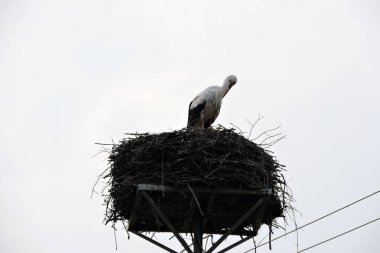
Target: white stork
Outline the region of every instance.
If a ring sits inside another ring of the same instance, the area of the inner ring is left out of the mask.
[[[231,87],[235,85],[237,81],[236,76],[230,74],[225,80],[222,86],[210,86],[204,90],[193,99],[189,106],[188,120],[187,127],[209,128],[219,115],[221,105],[223,97],[227,94]]]

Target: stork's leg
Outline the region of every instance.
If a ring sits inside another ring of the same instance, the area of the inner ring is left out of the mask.
[[[204,130],[205,127],[204,126],[204,118],[202,114],[201,117],[201,126]]]

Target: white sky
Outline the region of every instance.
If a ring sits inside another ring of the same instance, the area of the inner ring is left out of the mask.
[[[91,158],[100,148],[93,143],[117,141],[127,132],[157,132],[183,128],[186,123],[188,102],[207,85],[219,85],[229,73],[237,75],[238,83],[225,98],[221,113],[216,123],[229,127],[231,122],[246,130],[250,129],[246,119],[253,121],[261,114],[266,116],[257,132],[282,124],[281,130],[288,137],[273,148],[280,161],[287,166],[286,176],[297,200],[295,206],[304,215],[297,217],[299,226],[380,188],[379,144],[380,138],[380,2],[376,0],[296,0],[174,1],[102,1],[0,0],[0,206],[0,252],[94,252],[115,252],[113,229],[102,224],[104,209],[101,196],[89,197],[96,177],[107,165],[105,154]],[[299,250],[380,216],[380,196],[376,196],[299,232]],[[378,222],[309,251],[311,252],[378,252],[380,245],[378,234],[380,226]],[[117,233],[119,252],[163,252],[159,248],[133,236],[129,241],[120,229]],[[273,252],[296,252],[296,236],[292,235],[273,243]],[[248,243],[232,252],[242,252],[254,245]],[[264,228],[258,238],[267,235]],[[269,252],[265,246],[257,252]],[[172,239],[166,244],[175,245]],[[280,229],[275,235],[284,233]]]

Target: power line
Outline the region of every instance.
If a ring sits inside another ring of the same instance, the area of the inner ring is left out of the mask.
[[[265,245],[270,243],[271,242],[281,238],[292,233],[310,225],[340,211],[360,202],[379,193],[380,193],[380,190],[378,190],[357,200],[338,209],[312,221],[302,226],[298,227],[297,227],[289,232],[285,233],[282,235],[274,238],[270,241],[268,241],[253,248],[249,250],[244,252],[245,253],[249,252]]]
[[[326,240],[320,242],[302,250],[301,250],[296,253],[300,253],[308,250],[315,247],[332,240],[349,233],[360,228],[368,225],[376,221],[380,220],[380,216],[379,218],[375,219],[364,224],[354,228],[345,232],[330,238]]]

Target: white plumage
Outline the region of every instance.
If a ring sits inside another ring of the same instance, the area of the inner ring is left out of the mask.
[[[237,80],[236,76],[230,74],[225,80],[222,86],[213,86],[209,87],[204,90],[193,99],[189,106],[189,110],[187,127],[209,128],[218,116],[219,114],[222,101],[223,98],[231,88],[233,86],[236,84]]]

